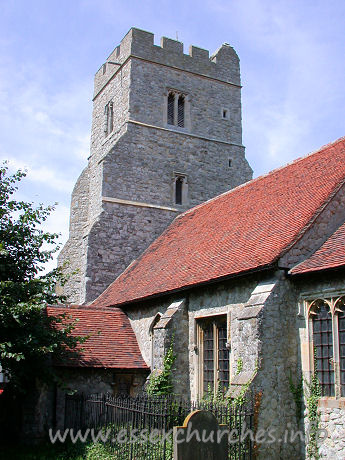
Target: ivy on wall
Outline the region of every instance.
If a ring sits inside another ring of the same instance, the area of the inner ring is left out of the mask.
[[[173,367],[176,359],[176,355],[174,352],[174,336],[173,334],[169,347],[166,352],[163,361],[163,369],[159,372],[153,372],[150,377],[146,390],[149,395],[168,395],[173,394],[173,380],[172,376],[173,372]]]

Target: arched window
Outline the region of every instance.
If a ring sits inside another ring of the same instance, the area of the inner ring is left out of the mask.
[[[174,204],[179,205],[186,205],[188,201],[188,187],[187,176],[179,173],[175,173],[174,176],[173,192],[173,196]]]
[[[317,299],[311,304],[309,312],[312,323],[313,344],[314,350],[314,361],[315,371],[319,379],[323,397],[324,396],[335,396],[334,357],[332,327],[332,316],[329,304],[324,299]]]
[[[176,178],[175,187],[175,203],[179,205],[183,204],[182,203],[182,193],[183,183],[183,179],[182,177],[178,177]]]

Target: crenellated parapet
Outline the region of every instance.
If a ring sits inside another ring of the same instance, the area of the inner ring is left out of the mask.
[[[160,46],[154,44],[154,34],[135,28],[131,28],[119,45],[115,48],[106,61],[100,68],[95,76],[95,87],[94,96],[96,97],[101,90],[107,83],[123,66],[127,62],[129,58],[135,58],[158,64],[175,68],[204,76],[236,85],[240,85],[240,78],[239,59],[236,52],[229,44],[225,43],[214,53],[210,56],[209,51],[192,45],[189,48],[189,53],[184,55],[184,46],[182,42],[165,37],[161,37]]]

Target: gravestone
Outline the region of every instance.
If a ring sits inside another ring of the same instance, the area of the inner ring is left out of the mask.
[[[228,436],[229,432],[226,425],[219,425],[216,418],[211,412],[202,410],[197,410],[188,415],[185,420],[183,426],[174,427],[174,460],[226,460],[228,457]]]

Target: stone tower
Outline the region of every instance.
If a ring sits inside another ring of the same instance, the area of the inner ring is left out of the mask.
[[[59,265],[68,262],[68,271],[74,272],[63,290],[71,302],[87,303],[93,300],[136,258],[157,238],[179,213],[251,179],[252,171],[246,160],[242,143],[240,70],[238,56],[231,46],[224,44],[210,58],[207,50],[191,46],[188,55],[183,53],[183,43],[163,37],[160,46],[155,46],[153,33],[132,28],[95,75],[95,84],[90,157],[73,190],[71,204],[69,239],[59,255]]]

